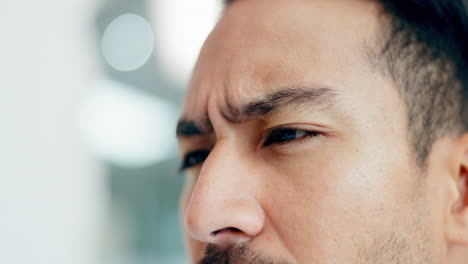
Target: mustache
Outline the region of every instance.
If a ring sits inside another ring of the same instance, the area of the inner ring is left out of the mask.
[[[265,257],[259,254],[254,252],[247,244],[238,244],[230,245],[226,247],[221,247],[214,245],[210,244],[205,248],[205,252],[204,257],[196,264],[292,264],[288,262],[279,261],[275,261],[271,258]]]

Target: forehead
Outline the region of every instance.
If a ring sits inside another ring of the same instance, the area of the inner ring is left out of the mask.
[[[363,85],[363,80],[370,80],[369,76],[375,75],[366,59],[366,51],[372,44],[379,28],[378,17],[378,6],[371,1],[354,0],[237,0],[225,12],[220,21],[208,38],[201,52],[192,77],[184,106],[183,115],[190,118],[206,118],[210,104],[221,109],[227,105],[239,105],[281,86],[302,85],[327,86],[345,89],[339,93],[353,95],[358,94],[372,96],[376,91],[369,90],[370,84]]]

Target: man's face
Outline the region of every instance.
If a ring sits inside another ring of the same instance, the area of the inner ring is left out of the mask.
[[[185,156],[188,180],[180,203],[191,260],[202,263],[431,263],[437,256],[443,233],[435,227],[440,221],[435,204],[426,203],[430,177],[422,174],[411,157],[404,104],[394,84],[371,66],[365,52],[375,44],[377,33],[382,30],[378,14],[380,6],[369,1],[253,0],[240,0],[229,7],[203,47],[190,84],[181,124],[178,129],[181,153]]]

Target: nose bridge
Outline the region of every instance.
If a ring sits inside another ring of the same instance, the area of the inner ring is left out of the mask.
[[[208,243],[222,243],[248,240],[260,233],[263,227],[265,215],[256,195],[259,188],[255,188],[256,175],[252,174],[247,154],[235,147],[236,143],[225,138],[218,142],[203,165],[189,203],[185,220],[186,228],[189,234],[196,239]]]
[[[216,188],[211,190],[213,192],[223,190],[224,193],[230,190],[235,191],[238,184],[239,185],[246,181],[249,177],[247,172],[250,166],[248,158],[249,154],[241,149],[242,147],[239,142],[236,142],[234,138],[225,137],[227,138],[219,139],[215,146],[210,153],[209,157],[205,161],[200,172],[198,180],[200,182],[201,188],[210,186],[211,185],[216,185]]]

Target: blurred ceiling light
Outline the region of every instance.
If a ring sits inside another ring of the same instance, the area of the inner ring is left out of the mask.
[[[85,142],[91,150],[101,159],[126,167],[140,167],[164,160],[174,156],[176,151],[175,128],[178,115],[176,107],[167,101],[149,96],[134,88],[118,82],[109,80],[102,80],[87,95],[81,106],[80,118],[81,128]]]
[[[156,50],[158,58],[162,64],[165,71],[171,78],[184,84],[188,81],[202,44],[216,23],[222,7],[221,0],[205,0],[201,1],[187,0],[179,0],[175,1],[167,0],[160,0],[158,1],[151,1],[152,5],[151,9],[153,22],[156,35]]]
[[[154,48],[154,35],[150,23],[144,18],[138,15],[127,13],[116,18],[108,25],[103,34],[101,45],[103,56],[109,65],[119,71],[131,71],[139,68],[147,62],[151,55]]]

